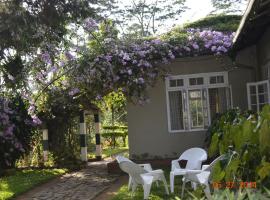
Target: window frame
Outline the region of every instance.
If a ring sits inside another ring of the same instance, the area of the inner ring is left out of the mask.
[[[171,133],[195,132],[196,132],[208,130],[204,127],[205,128],[192,129],[191,126],[191,116],[189,106],[190,108],[189,101],[189,91],[196,90],[201,90],[202,96],[203,94],[203,90],[205,90],[206,94],[207,109],[208,121],[208,127],[211,123],[210,109],[209,100],[209,90],[207,89],[214,88],[228,88],[230,93],[231,98],[227,100],[230,101],[230,105],[226,105],[229,107],[232,106],[232,92],[230,84],[229,86],[228,76],[228,72],[224,71],[220,72],[200,73],[194,74],[176,75],[172,75],[165,78],[166,101],[167,113],[168,131]],[[183,105],[182,104],[183,110],[183,116],[186,114],[188,127],[186,127],[186,124],[184,120],[185,118],[183,117],[183,128],[185,129],[176,130],[172,130],[171,127],[171,118],[169,98],[169,92],[171,91],[181,91],[183,95],[183,99],[184,99],[184,95],[186,95],[186,102],[182,101]],[[224,83],[220,83],[210,84],[210,77],[214,77],[212,76],[223,76],[224,78]],[[202,77],[203,79],[203,84],[201,85],[189,85],[189,79],[192,78],[199,78]],[[183,79],[183,86],[170,87],[170,80],[174,80],[175,79]],[[204,118],[203,116],[203,120],[205,120]]]
[[[248,108],[250,110],[252,110],[252,105],[256,105],[255,104],[251,104],[251,99],[250,86],[255,86],[256,88],[256,102],[257,102],[256,104],[257,108],[256,112],[259,112],[260,111],[259,94],[258,90],[258,86],[262,84],[266,84],[267,86],[267,92],[268,102],[265,102],[269,104],[270,104],[270,87],[269,80],[262,80],[264,81],[252,82],[247,83],[247,92]]]

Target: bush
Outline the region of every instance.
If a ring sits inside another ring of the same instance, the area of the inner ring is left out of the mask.
[[[126,138],[128,134],[127,127],[128,126],[103,126],[104,133],[103,131],[102,136],[105,140],[109,142],[110,146],[111,146],[115,147],[117,144],[117,138],[122,138],[123,146],[126,146]]]
[[[236,31],[239,25],[241,18],[241,16],[239,15],[211,15],[213,16],[204,17],[206,18],[190,23],[184,25],[184,28],[209,28],[213,30],[225,32],[228,31],[232,31],[232,32]]]
[[[270,106],[267,104],[259,114],[253,114],[250,112],[246,112],[242,113],[238,110],[231,110],[219,117],[213,124],[210,130],[212,135],[209,150],[209,155],[214,156],[220,154],[228,153],[231,156],[227,165],[217,164],[214,168],[213,179],[216,181],[243,181],[252,182],[256,181],[259,186],[270,186],[270,112]]]
[[[26,106],[23,101],[20,97],[14,97],[9,99],[5,98],[0,98],[0,158],[0,172],[2,168],[3,169],[15,167],[15,163],[18,158],[29,151],[30,147],[30,143],[31,137],[34,133],[34,129],[35,125],[33,124],[31,116],[29,116],[27,111]]]

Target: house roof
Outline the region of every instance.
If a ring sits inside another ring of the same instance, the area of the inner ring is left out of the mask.
[[[248,6],[243,16],[235,36],[233,41],[235,50],[239,50],[252,45],[256,43],[260,38],[269,26],[270,24],[270,0],[249,0]]]

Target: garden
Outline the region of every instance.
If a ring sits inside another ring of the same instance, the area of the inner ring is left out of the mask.
[[[149,103],[147,91],[160,79],[170,74],[167,65],[177,58],[214,55],[218,58],[223,55],[230,55],[234,34],[241,18],[237,15],[215,15],[196,22],[186,24],[182,27],[175,27],[170,31],[157,35],[158,25],[134,24],[130,25],[124,24],[129,20],[123,17],[138,16],[147,6],[141,3],[134,9],[116,10],[114,1],[82,1],[43,0],[39,1],[17,0],[0,2],[0,156],[0,199],[10,199],[34,187],[66,173],[78,170],[86,166],[80,159],[80,112],[90,110],[92,104],[98,107],[101,115],[101,140],[104,158],[128,152],[127,102],[142,106]],[[225,153],[228,159],[223,163],[217,164],[213,170],[212,180],[218,183],[232,181],[237,183],[244,182],[256,182],[256,189],[236,188],[223,190],[216,190],[213,195],[215,199],[235,199],[235,195],[240,199],[255,199],[270,198],[270,155],[270,106],[265,106],[259,114],[235,109],[230,110],[215,119],[208,131],[208,154],[212,158]],[[156,6],[144,13],[153,16],[158,16],[156,20],[161,23],[183,13],[185,0],[177,1],[172,0],[167,4],[158,0]],[[95,159],[95,120],[93,115],[85,115],[88,153],[88,160]],[[113,199],[142,199],[143,192],[141,188],[132,196],[123,185]],[[157,186],[153,186],[150,199],[180,199],[178,193],[166,197]],[[193,192],[189,187],[186,199],[204,199],[202,187]],[[44,160],[43,153],[45,145],[41,133],[45,127],[48,131],[48,158]],[[176,187],[180,189],[181,181],[176,180]],[[166,168],[165,173],[168,180],[170,170]],[[173,2],[177,6],[173,9],[169,4]],[[119,16],[127,20],[119,22]],[[140,16],[149,21],[149,16]],[[121,30],[121,26],[126,26],[125,31]],[[107,17],[114,13],[114,18]]]

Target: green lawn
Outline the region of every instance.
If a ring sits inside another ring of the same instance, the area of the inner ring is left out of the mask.
[[[162,183],[160,182],[158,187],[155,183],[152,185],[151,192],[149,198],[151,200],[180,200],[181,192],[181,185],[182,187],[181,181],[181,177],[176,175],[175,180],[175,194],[166,195],[164,187]],[[139,186],[136,191],[132,196],[131,192],[127,190],[127,184],[123,185],[114,197],[113,200],[142,200],[143,198],[143,191],[142,187]],[[188,191],[186,190],[185,192],[184,199],[196,199],[196,195],[197,196],[199,200],[202,195],[203,197],[202,189],[200,188],[196,191],[195,192],[191,190],[191,188],[188,183],[187,186]],[[168,186],[169,186],[169,169],[165,169],[165,174]]]
[[[190,183],[186,183],[186,188],[183,199],[181,199],[181,189],[182,185],[181,180],[181,176],[175,176],[175,194],[166,195],[164,187],[161,181],[158,187],[155,183],[152,186],[149,198],[149,200],[203,200],[207,198],[204,196],[203,188],[199,187],[194,191],[191,187]],[[234,199],[243,200],[265,200],[270,199],[270,190],[266,189],[267,188],[261,189],[258,188],[254,190],[250,189],[238,190],[238,191],[230,189],[225,189],[215,190],[212,196],[213,200],[236,200]],[[128,191],[127,187],[127,183],[121,187],[112,200],[143,200],[143,190],[141,186],[139,186],[133,195],[133,197],[131,191]],[[168,186],[169,188],[169,174],[170,170],[165,168],[165,174]]]
[[[38,170],[26,170],[16,171],[14,175],[6,176],[0,178],[0,200],[3,200],[11,198],[16,196],[32,188],[37,185],[55,177],[65,173],[68,170],[64,169],[42,169]]]
[[[110,157],[110,156],[118,154],[124,152],[128,150],[128,147],[118,147],[114,148],[106,148],[102,149],[102,158]],[[89,159],[94,158],[95,158],[95,152],[90,152],[89,154],[88,152],[88,157]]]

